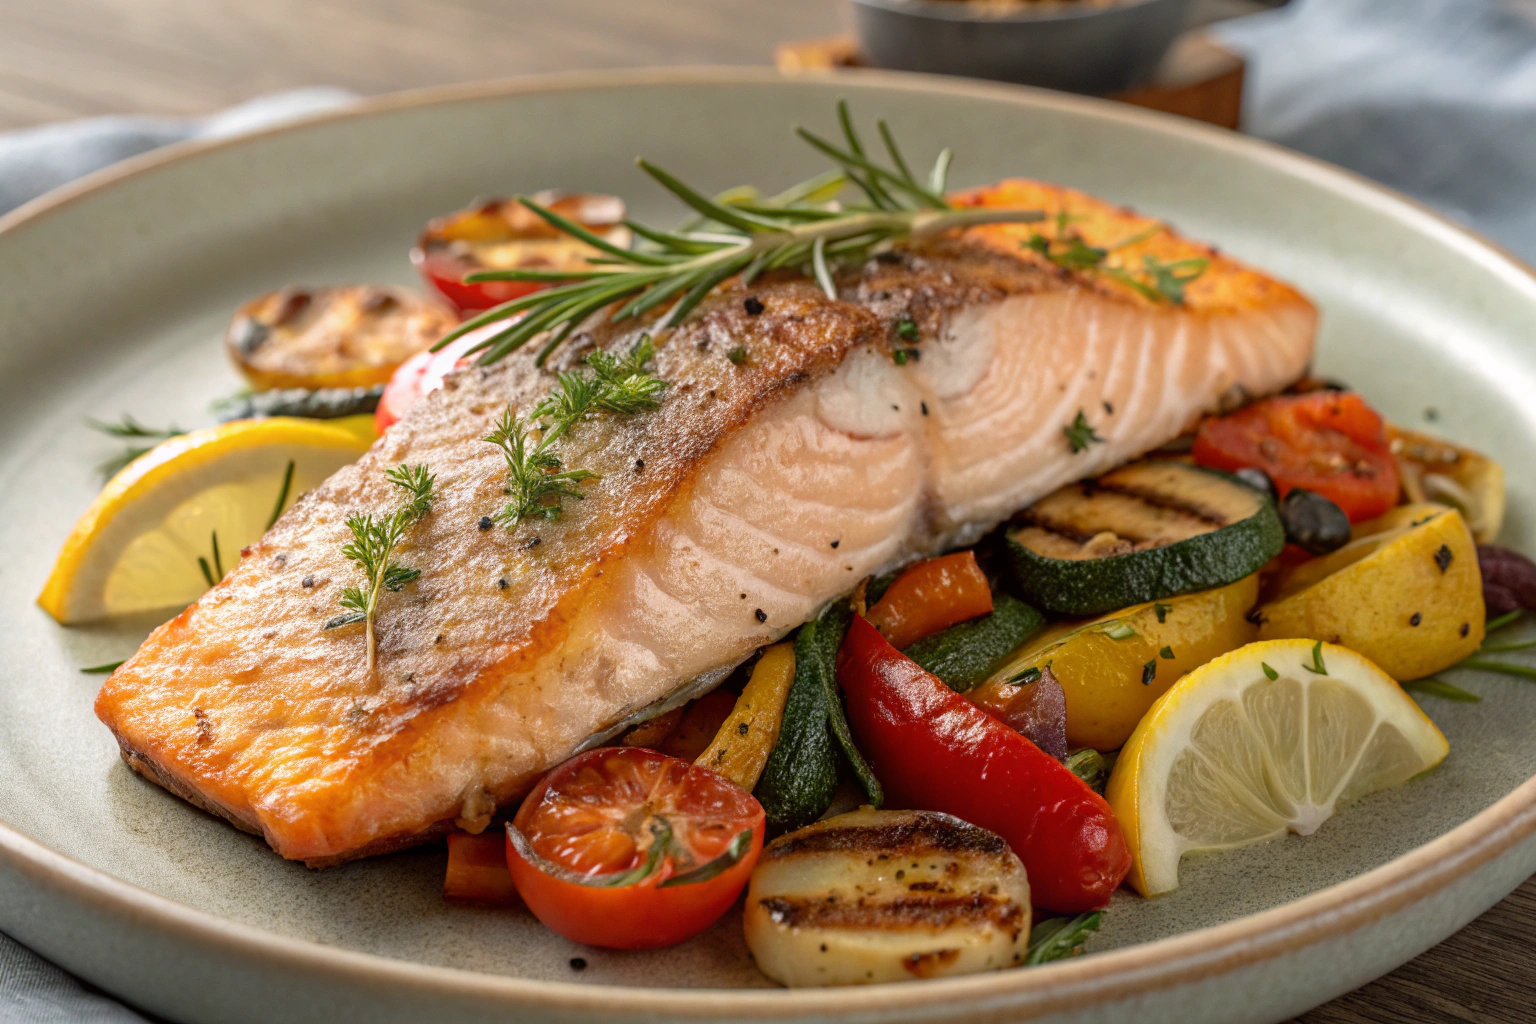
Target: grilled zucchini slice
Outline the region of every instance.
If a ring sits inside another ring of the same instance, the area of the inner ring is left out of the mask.
[[[1008,531],[1008,550],[1021,595],[1040,608],[1064,615],[1091,615],[1167,597],[1227,585],[1256,571],[1284,547],[1284,530],[1269,497],[1232,476],[1173,460],[1148,460],[1125,466],[1095,480],[1075,483],[1050,494],[1020,515],[1020,525]]]
[[[767,976],[790,987],[877,983],[966,974],[1022,964],[1027,954],[1031,917],[1027,876],[1021,861],[996,834],[946,814],[915,810],[881,811],[865,808],[816,823],[776,840],[765,849],[751,879],[745,909],[745,937],[756,963]]]

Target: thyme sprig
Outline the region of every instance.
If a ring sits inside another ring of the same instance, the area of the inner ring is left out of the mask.
[[[599,411],[625,416],[655,408],[668,383],[645,369],[655,353],[650,335],[643,335],[628,355],[620,358],[599,350],[587,355],[585,366],[591,372],[571,371],[561,372],[552,391],[534,408],[526,420],[518,418],[510,405],[504,410],[493,431],[483,439],[501,449],[507,462],[507,505],[492,518],[510,529],[529,517],[559,518],[564,498],[583,498],[575,485],[599,475],[584,469],[566,469],[550,448],[584,417]]]
[[[1145,253],[1139,267],[1114,263],[1109,260],[1114,253],[1147,240],[1166,230],[1166,225],[1159,223],[1109,246],[1091,246],[1070,225],[1077,218],[1062,211],[1054,218],[1055,236],[1048,237],[1035,230],[1022,245],[1060,267],[1079,272],[1097,273],[1129,287],[1149,301],[1180,305],[1185,301],[1185,287],[1203,275],[1209,266],[1209,259],[1201,258],[1166,261]]]
[[[372,678],[376,666],[375,617],[380,599],[385,591],[396,592],[421,575],[421,570],[402,566],[392,558],[394,551],[408,529],[431,511],[435,478],[426,466],[402,465],[386,472],[387,479],[406,493],[405,503],[386,515],[354,514],[346,521],[354,539],[342,548],[342,554],[362,568],[365,578],[364,586],[344,588],[340,604],[351,611],[327,622],[323,628],[328,630],[360,622],[365,623],[368,673]]]
[[[796,125],[796,135],[839,165],[837,173],[819,176],[769,200],[744,187],[712,198],[642,158],[637,163],[642,170],[704,219],[675,232],[625,222],[648,245],[628,250],[524,196],[518,201],[553,227],[599,250],[586,267],[569,270],[492,270],[469,275],[467,282],[530,281],[554,285],[472,317],[438,343],[437,348],[487,324],[510,320],[506,328],[480,341],[470,352],[479,352],[481,364],[494,363],[538,335],[548,335],[536,361],[540,366],[581,321],[607,306],[617,306],[609,319],[616,323],[671,303],[652,330],[660,331],[679,324],[715,287],[737,274],[747,286],[762,273],[781,268],[796,269],[815,279],[830,298],[836,298],[832,269],[840,262],[866,258],[872,250],[899,238],[924,239],[953,229],[982,224],[1037,222],[1045,217],[1040,211],[990,208],[953,209],[943,197],[951,153],[943,150],[925,183],[912,173],[885,121],[876,122],[890,165],[879,164],[863,146],[844,101],[837,106],[845,144],[839,145]],[[848,182],[864,195],[863,201],[840,203],[835,197]]]

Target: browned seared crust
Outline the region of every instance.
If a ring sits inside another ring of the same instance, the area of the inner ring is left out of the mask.
[[[935,892],[890,899],[874,899],[862,896],[854,900],[839,899],[836,894],[819,898],[778,896],[763,898],[759,903],[775,923],[792,928],[821,929],[887,929],[925,928],[938,931],[966,924],[989,924],[1001,930],[1016,932],[1024,925],[1024,909],[1007,894],[972,893],[957,895]]]
[[[1010,859],[1011,855],[1005,842],[994,833],[953,817],[930,814],[882,824],[857,826],[842,824],[835,827],[812,826],[779,838],[769,845],[763,854],[764,860],[813,853],[863,853],[915,858],[964,856],[969,859],[988,858]]]

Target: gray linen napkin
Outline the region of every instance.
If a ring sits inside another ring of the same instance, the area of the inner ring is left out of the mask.
[[[106,117],[51,124],[0,135],[0,214],[69,181],[116,162],[185,139],[228,137],[319,111],[343,106],[356,98],[353,93],[329,87],[302,89],[261,97],[206,118],[132,117]]]
[[[1363,173],[1433,205],[1536,261],[1536,95],[1536,0],[1294,0],[1288,8],[1220,26],[1220,35],[1252,61],[1246,117],[1247,131]],[[112,117],[0,135],[0,212],[100,166],[169,142],[207,134],[226,135],[348,101],[339,90],[316,89],[267,97],[202,121]],[[144,1019],[0,934],[0,1024],[75,1022],[144,1024]]]

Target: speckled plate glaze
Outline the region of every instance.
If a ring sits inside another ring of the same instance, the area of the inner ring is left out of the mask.
[[[1278,1021],[1385,972],[1460,927],[1536,870],[1536,687],[1497,677],[1458,678],[1485,699],[1471,706],[1424,699],[1453,745],[1448,761],[1428,776],[1344,810],[1318,833],[1186,863],[1178,892],[1150,901],[1119,895],[1089,956],[1060,964],[959,979],[852,990],[787,992],[769,987],[750,962],[735,914],[692,943],[648,954],[618,954],[571,946],[523,914],[446,905],[437,894],[445,854],[433,848],[313,873],[133,776],[89,708],[99,679],[77,669],[125,656],[153,623],[64,631],[32,604],[60,541],[92,495],[105,442],[81,425],[87,415],[205,423],[207,401],[237,386],[216,341],[230,310],[252,294],[290,282],[413,281],[405,253],[424,219],[480,196],[556,185],[623,194],[647,220],[676,213],[630,162],[640,152],[705,186],[788,184],[822,167],[787,131],[794,120],[830,129],[834,98],[846,94],[863,117],[887,116],[914,159],[954,145],[956,185],[1019,173],[1067,183],[1161,216],[1303,286],[1324,310],[1319,370],[1354,382],[1395,420],[1432,427],[1489,451],[1510,468],[1512,510],[1504,540],[1532,550],[1536,489],[1522,471],[1536,460],[1536,278],[1508,257],[1428,212],[1350,175],[1233,134],[1125,107],[1014,88],[886,74],[783,80],[766,71],[692,70],[552,78],[406,95],[236,141],[182,147],[124,165],[14,213],[0,225],[0,700],[0,927],[115,994],[167,1018],[190,1021],[779,1019],[1143,1021]]]

